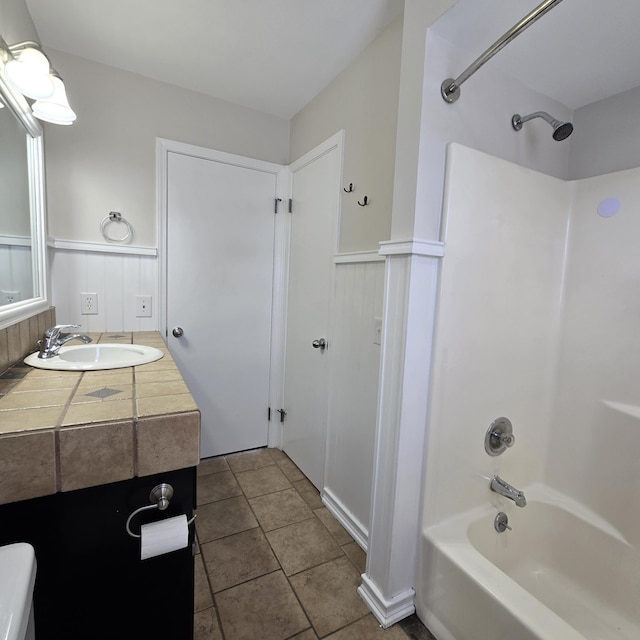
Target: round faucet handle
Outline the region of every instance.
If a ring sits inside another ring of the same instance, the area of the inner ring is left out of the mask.
[[[515,442],[515,438],[511,421],[505,417],[499,417],[492,422],[486,430],[484,442],[485,450],[490,456],[497,456],[504,452],[508,448],[513,446]]]
[[[502,433],[499,438],[501,443],[505,446],[509,448],[513,446],[515,442],[515,436],[512,434],[506,433]]]

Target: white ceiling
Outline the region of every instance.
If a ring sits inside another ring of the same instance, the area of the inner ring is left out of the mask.
[[[55,49],[289,119],[310,101],[362,52],[402,11],[404,0],[25,0],[45,49]]]
[[[640,0],[563,0],[493,57],[489,63],[517,77],[529,87],[557,100],[572,110],[640,85]],[[504,34],[540,4],[541,0],[461,0],[433,26],[437,34],[469,51],[469,65]],[[481,81],[482,68],[468,82]]]
[[[293,116],[350,64],[402,11],[402,0],[26,0],[43,45],[288,119]],[[573,109],[640,85],[640,0],[564,0],[488,62],[519,78],[525,84]],[[538,0],[461,0],[433,26],[440,35],[469,51],[469,63],[541,2]],[[482,70],[468,82],[479,81]]]

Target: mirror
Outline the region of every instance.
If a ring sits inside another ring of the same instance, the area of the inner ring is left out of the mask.
[[[0,101],[3,106],[0,112],[0,329],[49,308],[46,282],[46,235],[44,197],[44,174],[42,129],[23,96],[12,89],[4,78],[4,61],[0,59]]]

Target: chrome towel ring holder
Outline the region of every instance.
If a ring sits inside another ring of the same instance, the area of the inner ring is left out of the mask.
[[[118,243],[127,241],[132,235],[133,231],[130,223],[123,217],[121,213],[112,211],[102,221],[100,225],[100,230],[102,235],[107,242]],[[120,237],[114,237],[108,234],[107,227],[112,223],[124,224],[126,228],[126,232],[124,236]]]

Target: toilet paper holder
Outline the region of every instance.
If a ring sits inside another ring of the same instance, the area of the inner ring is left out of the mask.
[[[152,504],[141,507],[133,511],[129,516],[126,522],[126,530],[129,536],[136,538],[141,538],[141,534],[132,533],[130,526],[131,520],[138,514],[147,510],[156,509],[163,511],[167,508],[174,493],[173,487],[167,483],[161,483],[153,488],[149,495],[149,499]],[[195,520],[196,515],[186,522],[189,526]]]

